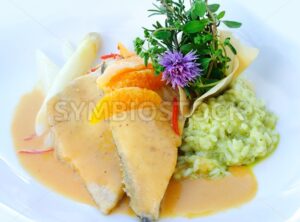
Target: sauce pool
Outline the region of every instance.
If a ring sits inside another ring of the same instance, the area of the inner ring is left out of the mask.
[[[161,217],[174,217],[178,216],[193,217],[206,215],[218,212],[235,207],[238,207],[254,198],[257,191],[257,182],[251,170],[246,167],[235,167],[230,169],[231,175],[221,179],[213,180],[200,179],[192,180],[180,180],[182,181],[171,180],[164,199],[162,203],[161,212]],[[46,186],[63,195],[76,201],[91,205],[97,207],[87,191],[84,184],[76,172],[72,168],[56,159],[54,152],[48,152],[43,154],[18,154],[19,159],[24,168],[36,179]],[[16,152],[22,149],[32,149],[43,148],[44,137],[35,137],[28,139],[34,132],[34,127],[35,117],[40,107],[43,100],[43,95],[39,91],[35,90],[22,97],[17,107],[12,126],[12,133]],[[128,197],[125,197],[112,213],[117,213],[133,215],[133,212],[130,210]]]

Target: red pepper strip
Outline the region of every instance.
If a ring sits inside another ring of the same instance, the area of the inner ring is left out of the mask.
[[[50,149],[38,150],[19,150],[18,153],[21,154],[42,154],[54,151],[54,148],[48,148]]]
[[[179,128],[178,120],[179,116],[179,104],[177,99],[176,96],[173,100],[173,104],[172,117],[172,124],[174,132],[178,135],[180,135]]]
[[[90,72],[94,72],[100,67],[93,67],[95,68],[91,68]]]
[[[25,141],[29,141],[34,139],[37,135],[35,133],[31,135],[22,139]]]
[[[112,53],[110,54],[104,55],[100,57],[102,60],[110,59],[111,58],[115,59],[121,55]]]

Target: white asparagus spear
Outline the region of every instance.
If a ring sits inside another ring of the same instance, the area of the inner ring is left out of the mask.
[[[36,57],[37,73],[38,79],[37,88],[41,90],[44,94],[44,95],[48,95],[47,94],[54,82],[60,70],[60,67],[56,64],[42,51],[38,49],[36,52]],[[74,53],[75,49],[71,43],[72,42],[66,41],[65,41],[62,47],[62,55],[65,61],[68,61]]]
[[[74,53],[75,51],[75,49],[71,42],[69,41],[65,41],[62,48],[62,55],[66,62]]]
[[[36,134],[41,135],[49,129],[49,125],[46,111],[48,101],[54,96],[65,88],[66,85],[76,78],[88,72],[96,58],[100,45],[100,36],[96,33],[89,33],[85,38],[71,57],[63,67],[56,78],[53,84],[48,92],[44,101],[40,109],[36,118],[35,126]]]
[[[51,61],[45,53],[40,50],[37,50],[36,53],[36,60],[37,68],[38,82],[37,87],[46,95],[47,93],[50,89],[56,77],[59,72],[59,67],[52,61]]]

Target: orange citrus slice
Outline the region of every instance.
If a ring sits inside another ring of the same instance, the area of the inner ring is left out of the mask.
[[[101,121],[109,118],[116,114],[132,110],[142,109],[146,108],[150,108],[158,106],[162,101],[161,97],[157,93],[153,91],[148,89],[144,89],[136,87],[129,87],[125,88],[118,89],[107,94],[99,101],[92,113],[91,120],[90,118],[91,123],[97,123]]]
[[[99,76],[97,80],[97,84],[100,89],[104,89],[106,85],[110,80],[113,77],[122,73],[125,73],[134,71],[138,71],[146,69],[151,69],[152,65],[150,64],[146,67],[143,61],[140,57],[136,56],[132,57],[119,60],[118,60],[109,65],[105,70],[103,74]]]
[[[125,47],[122,43],[118,43],[118,46],[117,47],[119,51],[121,56],[125,58],[126,58],[136,55],[134,52],[132,52]]]
[[[154,70],[152,69],[147,68],[143,70],[142,70],[126,72],[124,73],[120,73],[114,76],[106,83],[105,87],[105,91],[110,90],[114,90],[119,88],[132,87],[138,87],[147,89],[156,90],[160,89],[164,84],[164,83],[161,78],[161,75],[157,76],[154,75]]]

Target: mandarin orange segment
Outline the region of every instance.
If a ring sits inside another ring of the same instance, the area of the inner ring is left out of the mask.
[[[162,100],[160,96],[155,92],[151,90],[134,87],[128,87],[124,88],[118,89],[107,94],[100,100],[93,111],[90,121],[93,123],[97,123],[101,121],[109,118],[116,114],[132,110],[140,109],[149,108],[155,107],[161,104]]]
[[[164,84],[164,83],[161,78],[161,75],[157,76],[154,75],[154,70],[152,69],[143,69],[145,70],[140,70],[128,72],[121,73],[112,77],[108,83],[106,85],[105,89],[108,90],[114,90],[119,88],[132,87],[138,87],[147,89],[156,90],[160,89]]]

